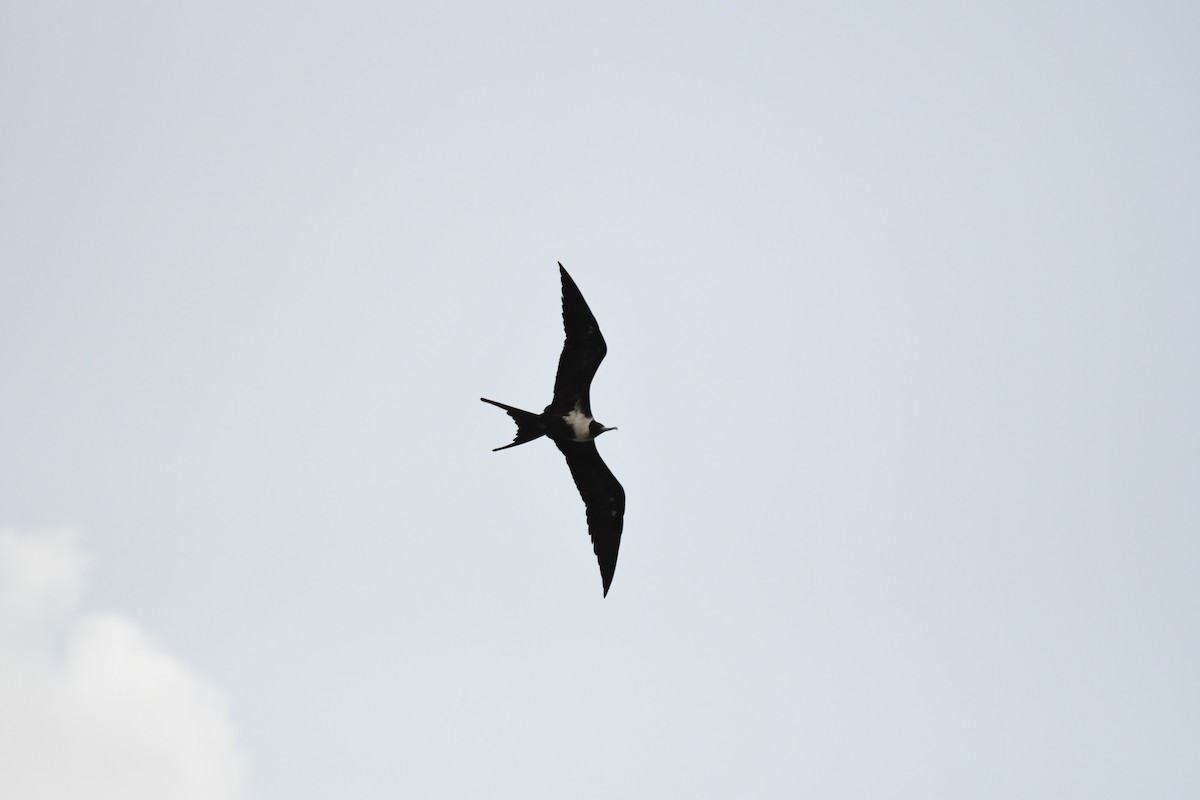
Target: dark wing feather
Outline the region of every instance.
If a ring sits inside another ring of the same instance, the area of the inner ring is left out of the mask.
[[[590,401],[590,386],[595,374],[607,351],[606,345],[595,318],[575,283],[559,262],[562,287],[563,318],[565,333],[565,339],[556,377],[552,402],[545,408],[546,413],[566,414],[578,404],[586,415],[591,416]]]
[[[622,531],[625,508],[625,492],[600,456],[594,442],[555,441],[558,447],[565,457],[575,483],[585,504],[589,532],[600,569],[604,594],[606,596],[614,575]]]

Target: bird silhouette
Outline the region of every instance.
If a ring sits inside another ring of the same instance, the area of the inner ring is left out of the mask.
[[[562,306],[565,340],[558,367],[552,400],[540,414],[522,410],[484,397],[480,400],[505,410],[518,427],[512,443],[494,450],[504,450],[545,436],[552,440],[562,453],[585,505],[588,528],[602,578],[603,593],[606,598],[614,575],[622,532],[625,507],[625,491],[600,456],[594,441],[599,435],[616,428],[603,426],[591,416],[590,385],[608,349],[595,318],[575,283],[560,262],[559,267],[562,286]]]

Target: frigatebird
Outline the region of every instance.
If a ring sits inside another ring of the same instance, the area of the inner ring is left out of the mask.
[[[614,575],[623,526],[625,492],[602,459],[594,441],[600,434],[617,428],[604,426],[593,418],[590,403],[590,385],[608,349],[596,320],[575,283],[559,261],[562,290],[562,312],[566,339],[559,361],[552,400],[540,415],[484,398],[480,400],[505,410],[518,427],[513,442],[493,451],[504,450],[545,436],[552,440],[564,456],[572,476],[585,505],[588,528],[601,573],[605,598]]]

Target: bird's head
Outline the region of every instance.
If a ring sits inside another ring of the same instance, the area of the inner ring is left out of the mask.
[[[617,427],[607,427],[593,420],[590,424],[589,429],[589,433],[591,434],[591,438],[594,439],[604,432],[617,430]]]

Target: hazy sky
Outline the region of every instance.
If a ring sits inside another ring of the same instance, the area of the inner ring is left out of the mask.
[[[1182,2],[1042,2],[976,4],[448,3],[5,3],[0,14],[0,797],[28,800],[729,797],[896,798],[1194,798],[1200,787],[1200,5]],[[599,420],[620,427],[599,448],[628,493],[625,535],[612,591],[604,600],[580,502],[560,454],[546,441],[495,454],[514,429],[481,395],[537,411],[548,401],[562,339],[556,260],[571,270],[610,344],[591,396]]]

